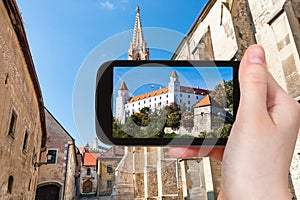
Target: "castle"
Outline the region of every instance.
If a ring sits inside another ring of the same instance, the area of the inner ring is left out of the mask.
[[[116,98],[116,118],[119,122],[123,124],[129,116],[136,112],[140,112],[141,108],[148,107],[153,112],[173,103],[176,103],[178,106],[183,103],[185,104],[186,111],[192,111],[192,107],[200,101],[207,95],[211,92],[209,90],[190,87],[184,86],[181,85],[178,74],[174,71],[170,74],[170,79],[167,87],[141,94],[130,98],[129,94],[130,94],[125,82],[122,83],[118,91],[118,95]]]

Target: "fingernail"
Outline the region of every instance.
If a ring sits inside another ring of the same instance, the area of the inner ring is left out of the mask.
[[[248,54],[248,61],[252,63],[263,64],[265,62],[265,58],[263,49],[262,48],[257,46],[258,47],[251,48],[249,49]]]

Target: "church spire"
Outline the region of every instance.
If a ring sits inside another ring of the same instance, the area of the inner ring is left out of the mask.
[[[146,46],[146,42],[145,42],[143,34],[141,21],[140,16],[140,8],[138,5],[136,8],[136,16],[135,23],[132,40],[130,44],[130,48],[128,50],[128,60],[149,60],[149,50]]]

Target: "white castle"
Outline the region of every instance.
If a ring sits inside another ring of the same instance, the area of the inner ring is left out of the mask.
[[[125,82],[122,83],[118,91],[118,94],[116,98],[116,118],[120,123],[124,124],[127,118],[131,115],[136,112],[140,112],[141,108],[147,107],[153,112],[157,111],[166,106],[172,103],[176,103],[179,107],[182,101],[185,105],[187,111],[191,111],[193,106],[201,101],[203,98],[211,92],[208,90],[190,87],[180,85],[179,78],[175,70],[173,71],[170,77],[170,80],[167,87],[152,91],[142,94],[136,96],[130,97],[130,93],[127,87]]]

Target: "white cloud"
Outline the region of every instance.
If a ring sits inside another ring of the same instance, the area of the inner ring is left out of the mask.
[[[114,9],[115,8],[114,4],[109,1],[101,1],[100,4],[101,6],[110,10]]]

